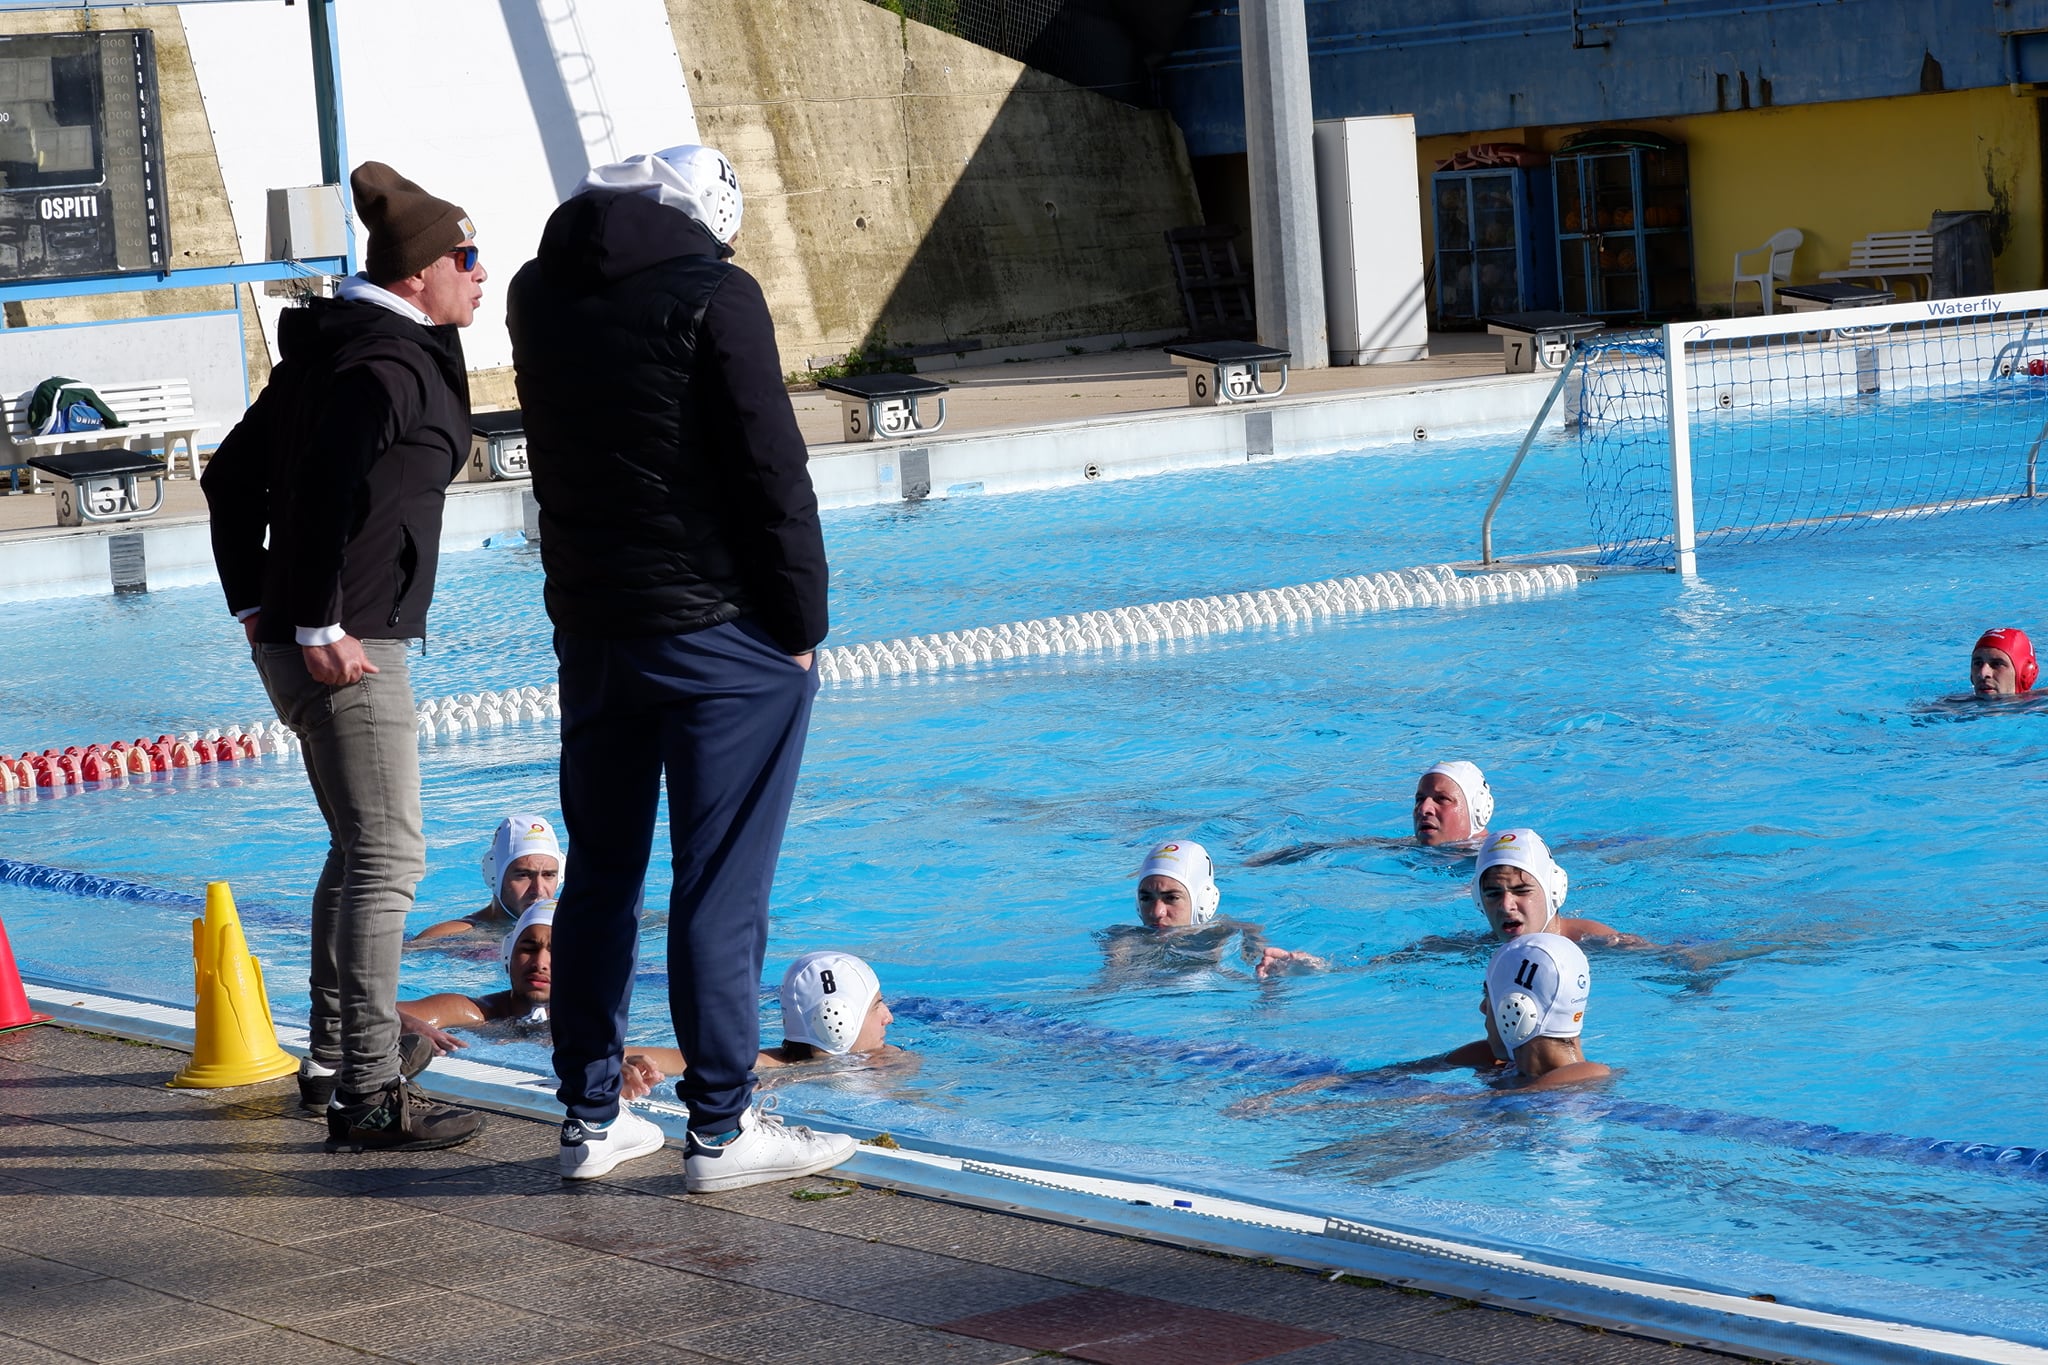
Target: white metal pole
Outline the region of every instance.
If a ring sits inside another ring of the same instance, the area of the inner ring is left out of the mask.
[[[1667,414],[1670,431],[1673,539],[1677,573],[1689,579],[1697,574],[1690,437],[1690,399],[1687,361],[1680,325],[1668,324],[1663,328],[1667,373]]]

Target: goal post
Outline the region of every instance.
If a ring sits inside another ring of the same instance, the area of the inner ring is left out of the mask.
[[[1829,532],[1882,520],[1933,515],[2036,496],[2039,451],[2048,433],[2048,289],[1978,298],[1924,300],[1876,307],[1676,323],[1652,330],[1606,333],[1584,340],[1566,401],[1584,469],[1591,518],[1602,562],[1663,567],[1691,575],[1702,551]]]

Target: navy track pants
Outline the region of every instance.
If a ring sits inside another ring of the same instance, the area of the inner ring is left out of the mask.
[[[730,1131],[750,1102],[759,1042],[758,992],[764,958],[770,892],[818,683],[815,669],[802,668],[750,620],[744,619],[683,635],[604,640],[556,631],[562,714],[561,799],[571,854],[553,932],[551,1018],[559,1097],[570,1117],[603,1123],[616,1115],[645,881],[663,775],[667,780],[673,871],[668,938],[670,1002],[677,1044],[689,1064],[676,1089],[691,1111],[690,1127],[708,1134]]]

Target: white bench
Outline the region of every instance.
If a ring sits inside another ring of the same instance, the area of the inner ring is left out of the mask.
[[[1874,279],[1880,288],[1889,289],[1890,278],[1904,278],[1914,296],[1923,297],[1930,293],[1933,258],[1933,237],[1930,231],[1875,232],[1851,245],[1849,269],[1819,272],[1822,280]]]
[[[178,446],[183,444],[186,463],[194,479],[199,475],[196,435],[219,424],[196,418],[188,380],[174,379],[147,383],[99,386],[83,380],[127,426],[37,436],[27,422],[27,409],[34,390],[0,395],[0,405],[4,405],[7,435],[21,462],[34,455],[57,455],[86,450],[139,450],[162,448],[166,475],[176,475]],[[29,469],[31,489],[40,488],[37,471]]]

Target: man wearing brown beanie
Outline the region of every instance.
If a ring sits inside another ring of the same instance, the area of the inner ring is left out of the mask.
[[[330,841],[312,898],[310,1055],[300,1072],[301,1102],[326,1111],[330,1150],[412,1150],[452,1146],[479,1131],[480,1115],[430,1100],[409,1079],[433,1054],[411,1039],[402,1057],[396,995],[405,920],[425,865],[415,715],[407,664],[408,642],[425,640],[446,488],[467,458],[470,434],[466,371],[458,329],[471,323],[486,278],[466,215],[379,162],[365,162],[350,177],[358,216],[370,235],[364,271],[341,282],[335,299],[316,298],[280,316],[279,361],[264,392],[218,449],[204,476],[214,552],[229,609],[243,624],[257,668],[279,717],[297,733]]]

